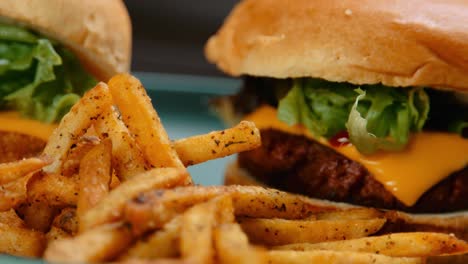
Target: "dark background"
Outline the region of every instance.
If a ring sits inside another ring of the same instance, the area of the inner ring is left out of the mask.
[[[215,67],[206,61],[203,52],[203,47],[209,36],[216,32],[229,12],[237,1],[232,0],[124,0],[132,20],[133,32],[133,48],[132,71],[140,71],[208,75],[223,75]]]

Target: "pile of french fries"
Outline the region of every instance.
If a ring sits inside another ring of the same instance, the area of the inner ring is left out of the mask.
[[[348,263],[423,263],[427,257],[468,253],[468,243],[448,234],[419,232],[376,235],[387,221],[386,214],[373,209],[363,208],[340,208],[300,196],[262,187],[250,186],[195,186],[185,167],[251,149],[260,146],[260,134],[253,123],[243,122],[233,128],[174,141],[170,140],[141,83],[131,75],[123,74],[111,79],[108,84],[101,83],[87,93],[65,116],[51,137],[41,156],[0,165],[0,253],[30,257],[44,257],[48,262],[65,263]]]

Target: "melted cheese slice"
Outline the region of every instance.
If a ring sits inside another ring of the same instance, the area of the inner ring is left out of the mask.
[[[52,124],[46,124],[36,120],[22,118],[18,112],[10,111],[12,112],[0,112],[0,131],[4,131],[15,132],[25,134],[39,138],[47,141],[49,137],[57,126],[58,125]]]
[[[429,132],[422,132],[413,135],[406,149],[400,152],[391,152],[379,153],[367,156],[359,153],[355,147],[351,144],[341,147],[332,147],[325,138],[315,139],[305,127],[299,125],[293,126],[289,126],[277,119],[277,110],[269,106],[262,106],[256,111],[245,118],[246,120],[253,121],[259,129],[272,128],[293,134],[302,135],[315,140],[334,149],[345,156],[362,164],[374,175],[375,179],[384,185],[386,189],[407,206],[412,206],[426,191],[452,173],[465,167],[468,163],[468,140],[456,134]]]

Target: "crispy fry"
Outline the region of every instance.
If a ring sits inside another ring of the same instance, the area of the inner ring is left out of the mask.
[[[413,233],[397,233],[373,237],[368,237],[357,239],[311,244],[307,243],[299,244],[293,244],[278,247],[275,249],[308,251],[309,250],[321,250],[350,251],[376,253],[396,257],[422,257],[453,254],[468,253],[468,243],[458,239],[455,236],[441,233],[417,232]]]
[[[384,217],[384,213],[376,209],[372,208],[350,208],[352,209],[333,211],[327,212],[323,212],[316,215],[315,216],[316,219],[321,220],[340,220],[351,219],[349,220],[366,219],[379,218]]]
[[[38,158],[35,157],[7,163],[0,164],[0,185],[16,180],[28,174],[38,170],[51,163],[51,160],[46,158],[47,157],[43,156]]]
[[[58,240],[51,243],[46,250],[44,256],[47,261],[65,263],[75,263],[102,262],[111,259],[132,243],[132,237],[128,227],[119,223],[115,223],[113,224],[103,225],[87,231],[71,239]]]
[[[23,218],[25,222],[27,227],[43,232],[46,232],[49,228],[54,216],[57,211],[54,207],[43,201],[36,201],[32,200],[34,201],[29,201],[21,205],[18,209],[18,211]]]
[[[78,220],[76,212],[76,209],[72,207],[68,207],[70,208],[65,208],[54,218],[52,226],[58,227],[66,232],[71,235],[75,235],[78,231]]]
[[[70,177],[79,173],[79,169],[81,160],[90,150],[100,142],[99,138],[95,136],[83,136],[79,138],[77,143],[72,145],[65,158],[63,162],[63,165],[59,173],[64,176]]]
[[[0,212],[0,223],[8,225],[14,227],[23,228],[25,227],[25,223],[24,222],[16,213],[14,209],[10,209],[10,210],[2,212]]]
[[[168,221],[178,214],[197,203],[204,202],[219,195],[228,194],[232,196],[236,216],[262,217],[267,218],[276,217],[290,219],[299,219],[307,217],[313,212],[334,209],[331,207],[325,207],[322,203],[297,195],[290,194],[276,190],[255,186],[233,186],[214,186],[204,187],[198,186],[182,187],[169,190],[159,190],[140,195],[138,201],[129,202],[126,207],[125,214],[126,219],[133,224],[135,232],[143,232],[148,229],[161,227]]]
[[[28,185],[28,196],[30,200],[34,200],[46,202],[50,205],[59,207],[72,206],[76,205],[78,197],[79,189],[79,185],[76,177],[67,177],[57,174],[42,174],[37,177],[33,178]]]
[[[86,213],[80,221],[84,229],[87,229],[93,226],[113,221],[120,218],[123,208],[127,201],[132,199],[142,192],[148,191],[153,189],[166,188],[170,188],[184,183],[189,176],[188,172],[184,169],[168,168],[157,168],[145,172],[132,178],[132,179],[122,183],[93,208]]]
[[[112,175],[111,166],[111,160],[112,144],[110,140],[106,139],[101,142],[101,143],[90,150],[83,158],[81,162],[79,175],[80,179],[79,184],[79,193],[77,205],[77,211],[78,219],[81,219],[85,213],[108,195]]]
[[[308,264],[312,263],[329,264],[343,263],[364,264],[372,263],[387,264],[420,264],[425,263],[424,259],[418,258],[396,258],[382,255],[367,253],[355,252],[318,250],[319,251],[307,251],[303,252],[293,251],[268,251],[268,263],[273,264]]]
[[[318,220],[314,221],[308,220],[294,220],[274,219],[246,218],[239,221],[244,231],[252,242],[270,246],[282,245],[294,243],[301,243],[305,242],[314,243],[326,241],[342,240],[347,239],[360,238],[377,232],[385,223],[385,219],[378,218],[362,220]]]
[[[145,168],[149,167],[145,159],[142,151],[133,138],[124,123],[117,117],[117,114],[111,106],[96,123],[95,127],[98,133],[102,137],[109,137],[112,141],[112,146],[113,166],[119,176],[124,180],[128,179],[137,174],[144,172]]]
[[[28,183],[33,176],[34,178],[34,172],[27,175],[6,184],[0,185],[0,212],[9,210],[12,208],[14,208],[21,203],[27,200],[27,187]]]
[[[52,226],[45,236],[47,241],[47,244],[51,243],[54,241],[64,239],[71,238],[71,236],[69,233],[62,229],[58,227],[54,226]]]
[[[230,264],[245,263],[266,263],[266,256],[264,251],[250,245],[247,237],[238,224],[231,223],[229,224],[224,224],[215,229],[214,235],[214,239],[218,257],[220,263]]]
[[[111,263],[115,264],[198,264],[190,260],[180,259],[165,259],[161,258],[163,259],[154,259],[150,260],[144,259],[130,259],[114,262]]]
[[[0,252],[3,253],[19,256],[32,257],[39,257],[42,253],[45,246],[45,237],[43,233],[39,232],[18,227],[9,226],[0,222]]]
[[[174,148],[185,166],[188,166],[201,163],[210,160],[223,157],[244,151],[251,150],[260,146],[261,142],[260,133],[253,122],[243,121],[236,126],[222,131],[216,131],[206,134],[178,140],[173,143]]]
[[[113,77],[109,82],[110,92],[122,115],[122,119],[127,125],[130,131],[135,137],[137,144],[141,146],[146,158],[153,167],[172,167],[183,168],[182,163],[173,149],[171,143],[156,111],[153,107],[151,101],[139,80],[128,74],[121,74]]]
[[[126,260],[134,258],[144,259],[148,259],[165,258],[177,257],[179,253],[179,245],[180,229],[182,225],[182,215],[179,215],[166,224],[161,231],[153,232],[148,238],[143,241],[138,242],[128,250],[128,252],[121,257],[121,260]]]
[[[212,238],[213,234],[213,228],[216,222],[216,212],[224,202],[223,199],[228,198],[225,196],[221,196],[207,202],[195,205],[184,213],[182,220],[182,225],[180,237],[180,250],[182,258],[192,260],[197,263],[212,263],[214,255],[213,242]]]
[[[112,97],[106,84],[102,83],[98,83],[95,87],[87,92],[70,110],[62,119],[58,127],[51,136],[43,152],[45,154],[53,160],[52,164],[45,167],[44,170],[49,173],[57,173],[62,166],[65,157],[69,149],[78,138],[86,132],[94,120],[98,119],[104,109],[106,109],[112,105]]]

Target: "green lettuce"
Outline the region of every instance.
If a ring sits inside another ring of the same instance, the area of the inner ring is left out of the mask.
[[[0,24],[0,108],[16,110],[26,117],[50,123],[59,121],[64,114],[68,112],[71,106],[78,101],[85,91],[92,87],[97,81],[83,69],[78,59],[68,50],[62,46],[52,41],[18,26]]]
[[[428,117],[429,109],[429,98],[423,88],[410,88],[404,89],[392,88],[380,85],[370,85],[359,87],[344,83],[335,83],[314,79],[295,79],[292,87],[285,97],[279,101],[278,110],[278,118],[290,125],[301,124],[308,128],[312,134],[318,137],[325,137],[329,138],[341,131],[347,130],[351,141],[361,153],[370,154],[379,150],[392,151],[402,150],[408,142],[411,132],[421,131]]]

